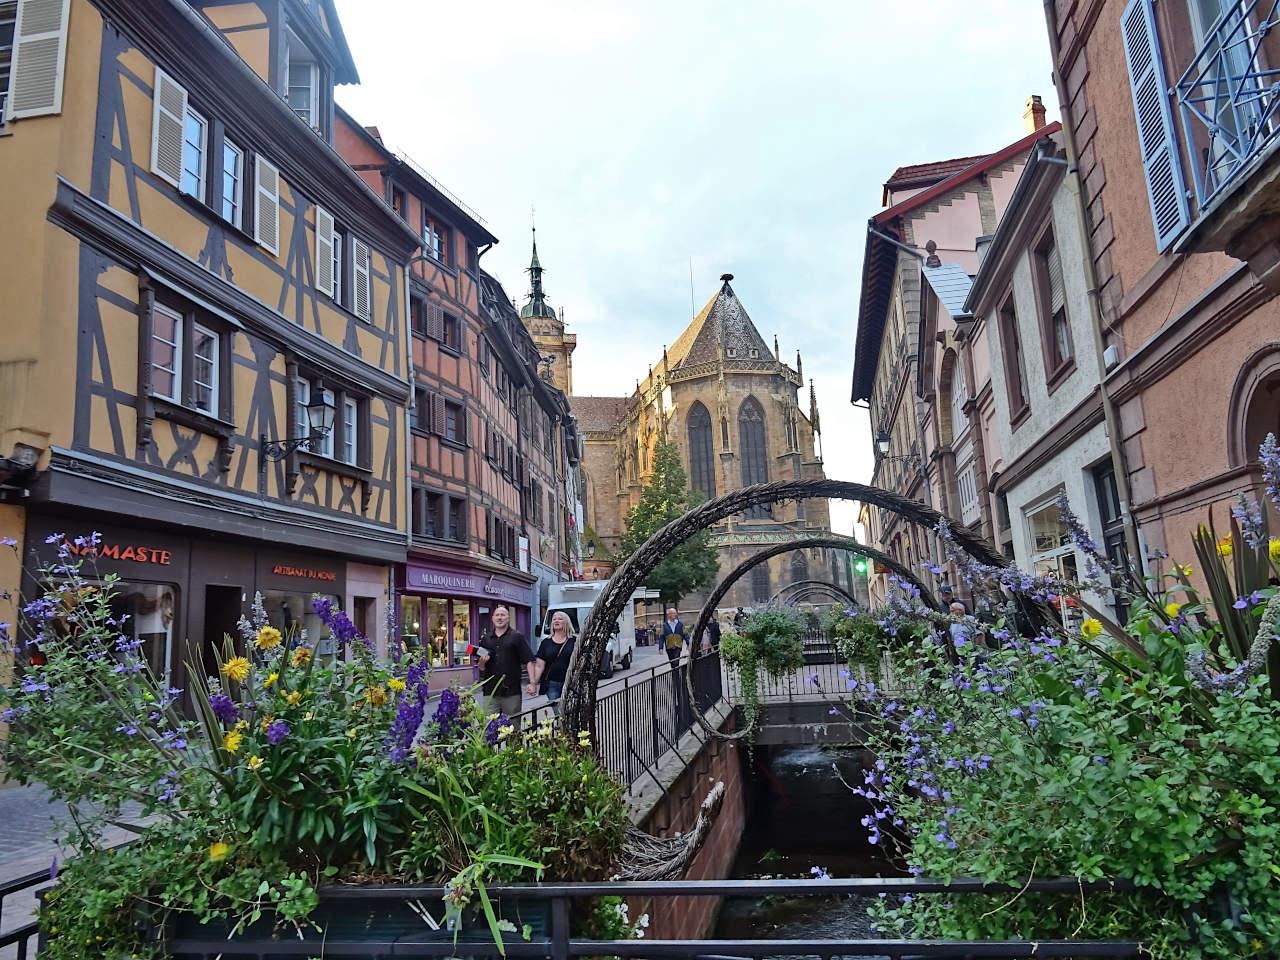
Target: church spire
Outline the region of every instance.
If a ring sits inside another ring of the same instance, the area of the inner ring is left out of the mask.
[[[546,301],[542,285],[542,277],[543,269],[538,255],[536,243],[536,225],[532,225],[532,253],[530,266],[527,271],[530,275],[531,281],[531,291],[529,295],[529,301],[520,311],[521,318],[542,317],[556,319],[556,313]]]

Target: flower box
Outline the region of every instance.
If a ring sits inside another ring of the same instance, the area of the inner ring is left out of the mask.
[[[200,960],[219,955],[225,960],[252,958],[256,960],[288,960],[298,957],[297,943],[315,943],[315,950],[302,956],[318,956],[338,944],[368,944],[368,958],[391,954],[393,945],[454,941],[455,930],[443,923],[446,910],[442,897],[406,897],[391,886],[371,889],[329,887],[319,890],[320,902],[300,935],[290,923],[277,926],[276,917],[267,914],[232,937],[230,923],[202,924],[190,914],[179,914],[169,925],[166,935],[173,960]],[[504,899],[493,904],[500,920],[509,921],[516,929],[504,933],[504,941],[523,941],[522,931],[527,924],[530,942],[550,942],[550,902],[544,899]],[[460,930],[456,930],[459,956],[497,956],[499,952],[478,901],[466,908]],[[272,953],[272,944],[290,944],[290,952]],[[428,913],[440,927],[433,929],[423,915]],[[342,956],[354,956],[344,950]]]

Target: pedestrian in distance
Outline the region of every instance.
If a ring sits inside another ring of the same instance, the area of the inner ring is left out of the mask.
[[[538,691],[546,696],[555,716],[559,717],[559,704],[570,661],[577,638],[571,633],[569,618],[565,613],[559,611],[552,615],[550,634],[541,643],[532,671],[531,681],[527,691],[531,696]]]
[[[940,588],[940,592],[941,598],[939,604],[940,612],[949,613],[952,603],[959,603],[964,614],[970,613],[968,606],[963,601],[956,597],[950,584],[943,583]]]
[[[721,635],[721,627],[717,617],[713,617],[710,622],[708,629],[710,640],[710,646],[712,651],[718,652]]]
[[[482,692],[489,698],[486,712],[496,712],[506,715],[518,728],[522,702],[521,690],[523,682],[522,673],[526,672],[531,683],[534,678],[532,663],[534,659],[527,637],[510,626],[510,612],[505,605],[497,605],[491,615],[491,631],[477,650]]]
[[[739,606],[733,615],[732,622],[735,633],[741,635],[745,626],[746,616],[744,612],[743,607]]]
[[[662,632],[664,648],[670,661],[673,665],[679,662],[686,638],[686,628],[679,618],[675,607],[671,607],[667,610]]]

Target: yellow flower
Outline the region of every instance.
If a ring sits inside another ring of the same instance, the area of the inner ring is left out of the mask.
[[[265,765],[265,761],[261,758],[253,754],[249,759],[248,764],[249,769],[255,772],[261,769]]]
[[[279,645],[282,641],[282,636],[279,630],[272,626],[268,625],[261,628],[258,632],[254,641],[255,645],[258,649],[265,650],[273,648]]]
[[[1183,577],[1189,579],[1193,573],[1193,568],[1190,564],[1184,565],[1179,565],[1175,564],[1175,571]]]
[[[388,681],[388,685],[393,691],[402,692],[406,689],[406,684],[404,680],[397,678],[393,678]]]
[[[1096,618],[1088,618],[1081,624],[1081,635],[1087,639],[1093,639],[1100,635],[1103,629],[1101,624]]]
[[[366,696],[370,704],[376,706],[380,706],[386,702],[386,693],[384,689],[380,687],[374,687],[367,691]]]
[[[294,649],[292,656],[292,664],[296,667],[300,667],[309,663],[312,658],[312,651],[306,647],[300,646]]]
[[[279,678],[279,674],[275,672],[272,672],[263,683],[264,688],[271,688]]]
[[[1268,546],[1268,550],[1270,559],[1273,563],[1280,564],[1280,538],[1270,538]]]
[[[303,719],[306,721],[313,719],[313,713],[309,711],[305,715]]]
[[[346,736],[349,739],[354,739],[357,732],[355,728],[352,728],[347,731]]]
[[[295,690],[287,695],[285,698],[289,705],[296,706],[300,701],[302,695],[300,691]]]
[[[1182,606],[1181,604],[1175,602],[1171,602],[1165,605],[1165,613],[1172,619],[1177,617]]]
[[[213,862],[217,863],[225,861],[229,852],[229,848],[226,843],[218,842],[210,844],[209,851],[209,859]]]
[[[221,668],[221,671],[231,679],[237,682],[243,682],[247,677],[250,671],[250,664],[248,660],[243,657],[236,657],[226,662]]]
[[[238,731],[242,731],[248,727],[248,721],[244,719],[240,719],[234,726],[234,730]]]
[[[237,729],[226,733],[223,739],[223,747],[230,753],[236,753],[240,748],[243,736]]]
[[[1232,534],[1228,533],[1218,540],[1217,547],[1217,551],[1220,557],[1230,557],[1233,551]]]
[[[264,715],[261,721],[261,731],[266,732],[275,719],[272,715]]]

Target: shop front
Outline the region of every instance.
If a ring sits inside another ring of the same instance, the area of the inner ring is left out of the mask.
[[[137,639],[157,679],[168,686],[187,687],[188,663],[200,663],[206,676],[216,673],[215,651],[227,636],[242,650],[236,622],[250,611],[255,595],[260,593],[269,621],[288,636],[300,636],[303,629],[321,657],[336,654],[332,636],[312,609],[314,594],[330,597],[339,608],[345,605],[347,561],[278,544],[187,537],[166,531],[30,515],[27,536],[29,570],[23,580],[24,598],[41,589],[34,572],[57,564],[59,548],[64,541],[82,562],[80,575],[91,582],[102,582],[110,573],[118,577],[112,596],[113,613],[127,616],[123,627],[132,639]],[[100,538],[96,547],[76,546],[76,540],[96,532]]]
[[[499,572],[473,565],[435,560],[411,559],[403,568],[399,580],[400,594],[399,621],[402,652],[421,650],[430,661],[444,684],[454,680],[465,683],[475,679],[475,672],[466,651],[469,645],[481,645],[490,628],[490,616],[495,605],[502,604],[509,608],[514,628],[528,636],[535,579],[515,571]]]

